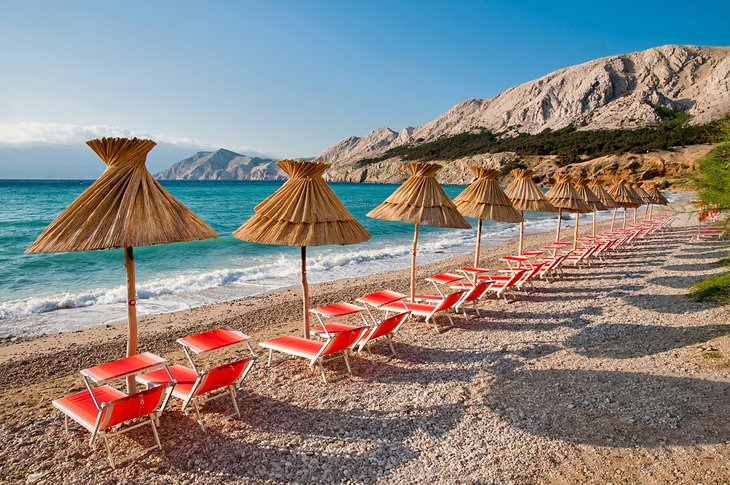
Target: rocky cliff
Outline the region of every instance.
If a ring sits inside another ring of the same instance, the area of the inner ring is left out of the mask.
[[[469,167],[475,164],[502,169],[504,173],[501,180],[506,183],[509,179],[508,173],[511,168],[529,168],[535,171],[534,181],[544,186],[551,186],[553,174],[559,170],[564,170],[574,176],[584,175],[601,179],[606,183],[612,183],[615,176],[643,181],[651,180],[681,190],[687,181],[687,174],[696,168],[698,160],[710,151],[713,145],[694,145],[670,150],[661,150],[638,154],[630,153],[598,157],[561,167],[557,156],[520,156],[509,152],[476,155],[455,160],[433,160],[445,167],[437,173],[437,178],[441,183],[463,185],[469,184],[473,179]],[[357,182],[402,183],[408,176],[401,160],[395,157],[361,167],[332,167],[326,175],[329,181]]]
[[[651,125],[658,121],[657,106],[684,111],[692,115],[691,123],[701,124],[726,116],[730,111],[730,47],[705,47],[668,45],[634,53],[607,57],[556,71],[541,78],[510,89],[490,99],[475,99],[464,101],[432,121],[416,128],[407,128],[398,133],[388,128],[379,128],[362,138],[350,137],[325,150],[316,159],[333,163],[330,179],[339,179],[344,169],[365,158],[373,158],[396,146],[428,142],[443,136],[486,129],[496,133],[536,133],[548,128],[555,129],[573,125],[586,129],[613,128],[633,128]],[[382,169],[374,166],[374,171],[362,180],[374,180],[372,174]],[[389,176],[387,169],[384,173],[384,182]]]
[[[203,151],[181,161],[155,175],[156,179],[165,180],[284,180],[286,177],[282,170],[277,166],[275,160],[247,156],[224,149],[220,149],[212,152]]]

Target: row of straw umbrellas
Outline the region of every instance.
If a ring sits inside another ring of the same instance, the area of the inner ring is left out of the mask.
[[[104,138],[88,141],[87,145],[108,165],[103,174],[51,222],[26,252],[63,252],[123,248],[127,281],[127,317],[128,323],[127,356],[137,354],[137,327],[134,247],[219,237],[212,228],[175,198],[154,179],[145,166],[147,154],[157,145],[151,139]],[[611,230],[613,231],[617,208],[624,208],[624,227],[626,223],[626,209],[648,204],[647,217],[651,218],[652,205],[668,203],[654,186],[648,192],[620,180],[608,191],[597,181],[577,180],[574,187],[566,174],[556,174],[554,185],[545,195],[533,181],[531,171],[519,169],[511,171],[514,181],[503,192],[496,179],[500,170],[472,166],[475,178],[471,185],[452,201],[434,177],[442,166],[430,163],[410,163],[405,166],[411,175],[395,192],[366,216],[373,218],[414,224],[410,290],[411,300],[415,293],[415,273],[419,226],[467,229],[471,227],[464,216],[477,218],[477,240],[474,263],[478,267],[483,219],[520,224],[519,253],[523,251],[524,211],[558,212],[557,240],[560,236],[560,220],[564,211],[576,213],[575,238],[577,242],[579,213],[593,212],[595,233],[595,211],[614,208]],[[323,178],[328,163],[283,160],[277,163],[290,177],[281,187],[254,208],[254,215],[232,234],[235,238],[255,243],[301,247],[304,335],[309,338],[309,291],[306,273],[306,250],[308,246],[355,244],[369,240],[370,234],[348,211]],[[134,389],[134,380],[127,380],[130,390]]]

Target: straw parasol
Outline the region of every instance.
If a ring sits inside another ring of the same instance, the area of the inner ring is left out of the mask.
[[[436,180],[434,175],[443,167],[438,164],[413,162],[404,166],[412,175],[382,203],[367,214],[370,218],[411,223],[415,225],[412,249],[411,281],[410,294],[411,302],[415,297],[415,280],[416,254],[419,230],[419,226],[423,224],[436,227],[466,229],[471,227]]]
[[[498,169],[492,169],[476,166],[470,167],[477,179],[453,200],[461,215],[477,218],[478,222],[476,247],[474,263],[475,267],[479,267],[479,258],[481,242],[482,224],[483,219],[514,223],[523,221],[523,217],[514,207],[496,180],[500,172]]]
[[[651,220],[653,216],[653,205],[668,205],[668,201],[659,190],[656,184],[652,183],[649,188],[646,192],[651,196],[651,201],[649,205],[649,220]]]
[[[163,188],[146,169],[145,163],[148,152],[157,144],[150,139],[103,138],[88,141],[87,145],[108,165],[105,172],[57,217],[27,249],[25,253],[82,251],[115,248],[124,248],[127,283],[127,301],[128,333],[127,356],[137,354],[137,329],[135,277],[133,247],[213,238],[219,236],[216,232]]]
[[[576,219],[573,249],[577,248],[577,241],[579,221],[579,213],[584,213],[591,212],[591,207],[580,195],[572,185],[570,176],[565,173],[559,173],[555,175],[555,183],[545,195],[552,205],[558,208],[558,220],[556,234],[556,242],[560,240],[561,220],[563,210],[576,213]]]
[[[620,207],[603,186],[600,180],[596,178],[591,180],[588,187],[596,196],[601,202],[606,209],[614,209]],[[596,215],[594,210],[594,219],[593,236],[596,236],[596,225],[595,223]],[[614,210],[614,216],[612,219],[611,231],[614,231],[615,215],[616,211]]]
[[[588,180],[583,177],[579,177],[575,182],[575,189],[583,200],[586,201],[591,208],[593,213],[593,235],[595,238],[596,230],[596,212],[599,210],[605,210],[606,206],[602,203],[600,198],[588,187]]]
[[[532,180],[533,171],[524,169],[514,169],[510,173],[514,179],[510,185],[505,190],[505,192],[512,202],[515,209],[520,210],[523,220],[520,224],[519,255],[523,253],[524,230],[524,211],[547,212],[554,212],[557,210],[545,197],[545,196],[539,188]]]
[[[648,217],[649,207],[653,200],[651,195],[649,194],[642,188],[640,183],[635,181],[632,185],[632,188],[640,198],[642,201],[642,203],[646,205],[646,212],[645,217]],[[634,223],[636,223],[636,208],[634,214]]]
[[[301,280],[303,292],[303,303],[304,337],[309,338],[309,292],[306,271],[306,247],[334,244],[347,245],[363,242],[370,239],[370,234],[351,215],[323,178],[323,174],[330,165],[325,163],[296,160],[282,160],[277,163],[291,178],[272,194],[254,208],[254,215],[233,233],[234,237],[248,242],[288,246],[299,246],[301,250]]]
[[[626,208],[636,208],[641,205],[641,201],[637,194],[629,189],[625,181],[621,179],[617,179],[615,184],[607,191],[611,197],[618,205],[618,206],[623,208],[624,215],[623,220],[623,228],[626,228]],[[617,208],[614,209],[613,219],[615,220]],[[614,223],[612,219],[612,232],[613,230]]]

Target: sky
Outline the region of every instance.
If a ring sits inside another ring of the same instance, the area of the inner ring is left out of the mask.
[[[603,3],[597,2],[337,0],[197,1],[62,1],[5,0],[0,18],[0,147],[24,148],[44,144],[82,144],[83,140],[106,134],[147,136],[193,153],[195,149],[223,147],[241,152],[279,157],[313,157],[346,136],[360,136],[385,125],[395,130],[428,122],[464,99],[492,97],[507,89],[561,68],[605,56],[631,52],[666,44],[730,45],[726,20],[730,15],[730,1]]]

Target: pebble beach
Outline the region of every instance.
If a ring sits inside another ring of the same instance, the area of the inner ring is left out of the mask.
[[[278,360],[268,369],[264,349],[237,396],[242,418],[230,418],[230,403],[223,398],[202,407],[206,431],[181,412],[174,399],[159,420],[163,451],[154,450],[111,470],[101,445],[92,450],[84,430],[63,431],[63,418],[51,408],[50,400],[83,389],[79,369],[123,356],[126,329],[120,324],[0,343],[0,483],[424,483],[726,483],[730,478],[730,331],[727,307],[691,300],[688,288],[703,277],[722,271],[714,263],[727,255],[728,243],[690,241],[687,231],[697,220],[680,212],[671,227],[583,269],[568,269],[563,277],[549,283],[539,280],[533,293],[520,293],[512,304],[492,297],[481,302],[480,312],[454,316],[454,326],[439,333],[416,318],[406,323],[396,337],[398,357],[392,357],[383,343],[351,358],[353,377],[348,376],[341,360],[326,363],[328,385],[300,359]],[[163,355],[174,363],[185,363],[176,338],[228,324],[259,341],[284,334],[301,334],[301,294],[297,287],[228,302],[144,318],[140,324],[140,349]],[[408,269],[312,285],[312,306],[347,301],[380,289],[407,290]],[[111,440],[112,448],[121,454],[150,446],[149,432],[140,430]],[[472,264],[468,255],[419,266],[417,279]],[[482,266],[498,268],[500,257],[515,251],[515,240],[483,251]],[[554,239],[553,233],[527,235],[526,248],[543,247]]]

